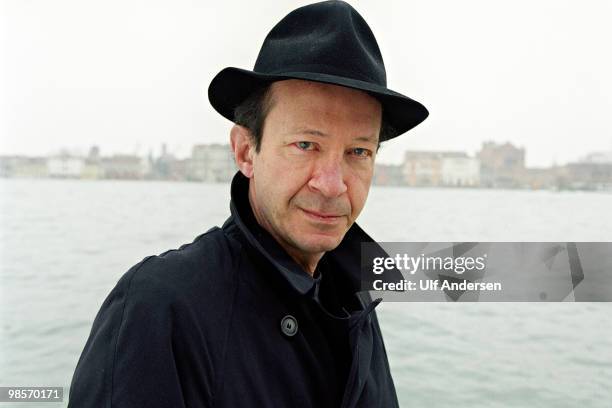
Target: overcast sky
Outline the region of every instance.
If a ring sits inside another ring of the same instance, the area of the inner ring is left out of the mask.
[[[215,112],[207,101],[206,90],[212,77],[226,65],[252,69],[262,41],[273,25],[295,7],[310,3],[305,1],[138,1],[2,0],[0,51],[0,154],[48,155],[63,149],[85,153],[92,144],[100,146],[102,155],[117,153],[158,154],[164,141],[170,152],[185,158],[195,143],[227,142],[230,123]],[[528,166],[543,166],[575,160],[593,151],[612,151],[612,57],[610,52],[612,1],[502,0],[423,0],[377,1],[351,1],[375,33],[385,61],[389,87],[422,102],[430,111],[430,116],[423,124],[383,147],[378,158],[381,162],[398,163],[405,149],[460,150],[473,154],[485,140],[508,141],[526,148]]]

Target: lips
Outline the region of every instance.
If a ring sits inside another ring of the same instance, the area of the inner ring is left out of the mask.
[[[320,222],[332,223],[337,221],[343,217],[344,216],[340,214],[326,213],[316,212],[318,211],[307,210],[302,208],[301,210],[310,218]]]

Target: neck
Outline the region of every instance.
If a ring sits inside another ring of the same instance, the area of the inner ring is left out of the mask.
[[[303,270],[313,277],[317,266],[324,253],[316,254],[304,254],[297,251],[292,247],[283,243],[275,237],[277,241],[285,250],[297,264],[301,266]]]

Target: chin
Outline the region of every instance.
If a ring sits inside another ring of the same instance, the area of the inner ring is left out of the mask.
[[[334,249],[339,245],[342,240],[342,237],[335,236],[324,236],[317,235],[310,237],[299,237],[297,241],[300,249],[305,252],[315,253],[326,252],[330,251]]]

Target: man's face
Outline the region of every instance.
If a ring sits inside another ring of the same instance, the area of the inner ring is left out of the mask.
[[[315,254],[335,249],[360,213],[365,203],[371,182],[382,117],[381,105],[376,99],[363,92],[339,86],[296,80],[287,80],[272,83],[273,105],[265,120],[260,152],[253,155],[253,175],[249,187],[252,207],[258,221],[269,232],[290,252],[306,255]]]

